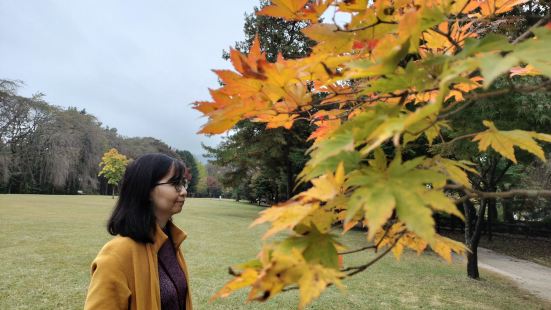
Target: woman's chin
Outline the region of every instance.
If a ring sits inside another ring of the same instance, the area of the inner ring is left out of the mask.
[[[178,213],[182,210],[184,203],[184,202],[179,202],[175,203],[172,209],[173,213],[176,214],[174,213]]]

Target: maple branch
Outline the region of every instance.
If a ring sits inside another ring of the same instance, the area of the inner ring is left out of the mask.
[[[366,246],[358,249],[342,252],[337,253],[340,255],[343,255],[355,253],[370,249],[376,249],[376,245],[369,245],[371,246]]]
[[[447,144],[451,144],[459,140],[467,138],[473,137],[479,133],[470,133],[472,134],[467,134],[456,137],[449,141],[438,144],[440,146]]]
[[[509,198],[518,196],[527,197],[546,197],[551,198],[551,190],[528,190],[524,189],[512,190],[504,192],[488,192],[480,191],[473,189],[466,188],[465,186],[456,184],[448,184],[443,188],[449,189],[460,190],[464,192],[465,196],[455,200],[456,204],[464,201],[469,198]]]
[[[513,84],[509,87],[487,92],[479,93],[474,93],[466,95],[465,98],[467,102],[463,105],[456,109],[447,113],[442,114],[437,117],[438,120],[444,119],[450,117],[450,116],[460,112],[465,109],[471,106],[476,100],[483,99],[495,96],[504,95],[513,92],[530,92],[542,89],[550,90],[551,85],[551,81],[547,81],[538,85],[518,87]],[[451,106],[446,109],[441,110],[443,111],[447,111],[453,106]]]
[[[393,244],[383,252],[372,260],[367,263],[363,265],[345,268],[340,270],[341,272],[352,271],[344,276],[345,277],[349,277],[354,275],[363,271],[374,264],[388,254],[394,247],[403,234],[402,232]],[[299,289],[298,285],[286,288],[282,289],[282,293],[283,292]],[[333,285],[333,283],[329,283],[326,287],[329,287]]]
[[[351,29],[336,29],[335,32],[353,32],[366,30],[374,27],[380,24],[398,24],[397,22],[393,21],[386,21],[382,20],[378,17],[377,16],[377,20],[373,23],[369,25],[357,28]]]
[[[457,113],[465,109],[474,103],[473,99],[466,102],[466,103],[455,110],[450,112],[439,115],[437,118],[440,119],[448,118],[448,117]],[[446,112],[448,111],[459,103],[459,101],[456,101],[456,104],[449,104],[451,105],[447,107],[443,109],[442,108],[442,112]]]
[[[396,224],[396,220],[394,219],[392,220],[390,220],[386,225],[386,227],[383,235],[375,245],[368,246],[354,250],[338,253],[338,254],[342,255],[354,253],[369,249],[375,249],[375,252],[377,252],[377,249],[387,235],[390,229],[395,222]]]
[[[512,44],[516,44],[525,39],[527,39],[530,34],[532,34],[532,29],[544,25],[542,24],[546,23],[550,16],[546,16],[541,19],[535,24],[522,34],[513,41],[512,40]]]
[[[363,271],[374,264],[388,254],[396,245],[401,237],[402,237],[403,233],[401,233],[396,239],[394,243],[390,246],[383,252],[372,260],[367,263],[363,265],[351,267],[346,268],[341,270],[342,272],[351,271],[353,272],[351,272],[346,274],[346,278],[354,275]]]

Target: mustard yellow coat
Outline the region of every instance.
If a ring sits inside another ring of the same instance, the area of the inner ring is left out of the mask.
[[[155,244],[137,242],[128,237],[117,236],[107,243],[100,251],[91,266],[91,279],[86,298],[84,309],[99,309],[103,310],[112,309],[153,310],[161,308],[157,252],[168,237],[157,224],[155,235]],[[187,236],[185,232],[169,222],[171,232],[179,263],[185,274],[188,286],[186,302],[186,310],[192,310],[188,270],[184,258],[180,249],[180,245]]]

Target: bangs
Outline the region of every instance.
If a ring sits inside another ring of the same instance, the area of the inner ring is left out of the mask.
[[[187,168],[183,162],[179,160],[174,160],[172,166],[174,169],[174,174],[169,180],[169,182],[174,183],[179,183],[186,179],[186,172]]]

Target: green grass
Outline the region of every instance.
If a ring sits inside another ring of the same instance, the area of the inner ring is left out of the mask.
[[[114,202],[110,197],[83,196],[0,195],[0,309],[77,309],[82,308],[89,280],[89,265],[103,244],[111,238],[105,231],[105,223]],[[332,287],[308,308],[310,309],[483,309],[540,309],[551,308],[548,304],[516,288],[506,280],[482,270],[482,281],[468,280],[462,264],[449,265],[429,253],[421,256],[406,252],[399,263],[389,255],[365,272],[345,281],[348,288],[345,294]],[[267,303],[243,304],[247,292],[243,291],[211,303],[206,302],[230,277],[227,273],[227,267],[255,256],[261,245],[259,238],[266,227],[247,228],[251,221],[261,209],[255,206],[227,201],[203,199],[188,199],[181,214],[175,216],[175,222],[189,234],[182,247],[189,266],[192,296],[196,309],[296,309],[298,292],[294,291],[280,295]],[[345,244],[365,245],[362,233],[350,232],[346,237]],[[345,265],[360,264],[368,259],[364,252],[345,258]]]

